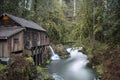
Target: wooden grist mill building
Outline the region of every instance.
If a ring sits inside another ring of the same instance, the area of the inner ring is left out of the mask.
[[[24,19],[17,17],[14,16],[6,13],[4,13],[4,14],[0,16],[0,58],[5,58],[5,57],[9,58],[11,54],[22,54],[27,53],[28,55],[32,55],[34,58],[35,61],[36,59],[39,64],[42,60],[42,54],[46,46],[48,46],[50,42],[49,41],[49,37],[45,29],[40,26],[37,24],[31,21],[28,21]]]

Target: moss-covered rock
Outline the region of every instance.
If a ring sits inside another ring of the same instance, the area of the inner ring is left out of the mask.
[[[54,80],[51,75],[52,74],[49,74],[47,70],[49,69],[45,68],[42,67],[38,66],[37,66],[38,79],[39,80]]]

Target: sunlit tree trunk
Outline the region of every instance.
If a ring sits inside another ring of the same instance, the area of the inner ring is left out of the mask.
[[[59,3],[61,7],[62,5],[62,0],[59,0]]]
[[[76,16],[76,0],[74,0],[73,5],[74,5],[73,8],[73,16]]]

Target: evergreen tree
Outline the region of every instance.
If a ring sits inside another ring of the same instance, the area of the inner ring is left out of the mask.
[[[14,0],[14,3],[13,0],[1,0],[0,3],[0,14],[7,13],[15,15],[21,17],[29,19],[32,19],[33,15],[32,4],[32,0]]]

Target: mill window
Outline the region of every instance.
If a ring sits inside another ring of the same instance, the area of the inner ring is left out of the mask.
[[[19,43],[19,39],[18,38],[14,38],[14,43],[18,44]]]

